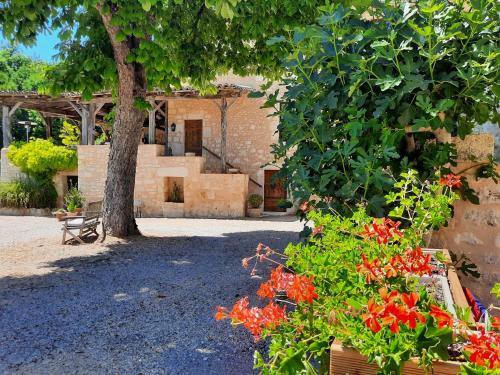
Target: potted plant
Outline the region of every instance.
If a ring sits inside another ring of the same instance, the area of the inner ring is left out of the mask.
[[[65,203],[67,211],[69,216],[76,216],[81,215],[85,201],[85,199],[81,191],[77,187],[73,187],[68,190],[65,196]]]
[[[67,216],[67,211],[62,208],[61,208],[54,212],[53,213],[58,221],[63,221],[66,216]]]
[[[169,193],[167,198],[167,202],[164,203],[163,208],[163,216],[166,217],[173,218],[184,217],[184,201],[183,192],[181,186],[175,182],[174,182],[170,192]]]
[[[255,218],[261,216],[261,206],[263,202],[263,198],[261,195],[257,194],[250,194],[248,198],[248,210],[247,208],[248,216],[251,217]]]
[[[281,253],[261,244],[257,246],[255,254],[242,260],[243,268],[252,265],[252,275],[256,275],[259,262],[268,261],[279,266],[272,271],[270,278],[260,286],[257,295],[267,301],[264,307],[251,307],[248,296],[238,300],[231,309],[217,307],[216,319],[230,318],[234,325],[242,324],[258,339],[270,336],[269,352],[265,355],[255,354],[255,366],[265,374],[281,373],[290,374],[300,373],[327,374],[330,367],[333,374],[355,373],[364,374],[423,374],[430,371],[442,374],[496,374],[500,366],[500,335],[488,328],[471,326],[466,309],[450,311],[450,303],[441,295],[445,285],[433,289],[430,282],[441,266],[434,263],[433,254],[424,251],[424,235],[429,229],[443,226],[450,217],[452,204],[459,196],[451,189],[457,184],[447,181],[437,182],[419,181],[415,170],[402,174],[402,180],[395,182],[395,190],[386,197],[387,203],[394,207],[387,218],[371,218],[363,206],[354,207],[352,217],[315,209],[313,205],[304,206],[309,222],[313,224],[306,242],[290,245]],[[442,280],[444,271],[440,270],[435,280]]]

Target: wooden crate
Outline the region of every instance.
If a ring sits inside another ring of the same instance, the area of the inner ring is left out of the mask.
[[[367,363],[367,359],[354,349],[343,347],[340,343],[334,342],[331,347],[330,360],[330,375],[375,375],[379,369],[377,365]],[[460,368],[460,363],[447,361],[448,362],[443,362],[439,361],[434,363],[432,373],[425,373],[425,371],[417,366],[417,359],[406,362],[402,374],[405,375],[428,375],[433,374],[438,375],[458,375]]]
[[[334,342],[331,347],[330,360],[330,375],[375,375],[379,369],[376,364],[369,364],[366,357],[362,356],[360,353],[353,349],[344,347],[338,342]],[[463,291],[456,271],[451,264],[451,259],[448,250],[444,249],[424,249],[424,251],[441,251],[447,260],[448,274],[448,279],[453,299],[455,305],[462,307],[469,307]],[[461,363],[448,361],[444,362],[439,361],[434,363],[432,374],[437,375],[455,375],[459,373]],[[427,375],[424,370],[417,366],[417,359],[406,362],[402,375]]]

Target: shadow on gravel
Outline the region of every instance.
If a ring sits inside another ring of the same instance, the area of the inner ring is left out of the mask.
[[[58,270],[47,275],[19,278],[7,277],[0,280],[0,373],[13,374],[229,374],[252,374],[253,353],[262,343],[254,343],[253,338],[241,327],[233,329],[228,322],[216,322],[213,317],[217,305],[231,306],[237,298],[247,295],[254,296],[260,282],[260,278],[250,278],[249,271],[241,268],[241,259],[254,253],[257,243],[262,242],[276,249],[282,249],[290,242],[299,241],[297,232],[269,231],[229,233],[220,237],[135,237],[125,244],[109,244],[101,254],[63,259],[46,265]],[[264,278],[268,272],[261,268]]]

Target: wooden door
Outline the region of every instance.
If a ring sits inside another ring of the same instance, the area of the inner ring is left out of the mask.
[[[185,153],[191,152],[196,154],[196,156],[202,156],[202,120],[185,120]]]
[[[286,199],[287,195],[283,183],[280,179],[277,179],[275,175],[278,171],[274,170],[265,170],[264,203],[264,210],[272,212],[286,212],[286,209],[277,207],[280,200]]]

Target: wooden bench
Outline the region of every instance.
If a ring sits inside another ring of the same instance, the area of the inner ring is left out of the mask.
[[[65,218],[62,227],[63,234],[62,245],[75,241],[79,242],[80,244],[84,243],[84,238],[94,233],[98,238],[97,226],[101,224],[102,212],[102,201],[89,203],[88,204],[84,211],[84,215],[78,216],[70,216]],[[102,237],[101,242],[105,241],[106,234],[105,229],[103,224],[102,229]],[[66,235],[70,235],[70,239],[66,239]]]

